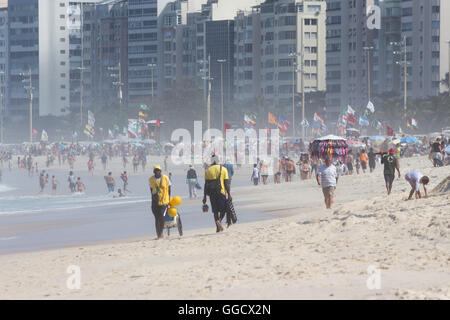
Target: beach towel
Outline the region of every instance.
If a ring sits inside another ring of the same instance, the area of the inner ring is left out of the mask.
[[[237,216],[233,205],[232,200],[227,199],[226,202],[226,215],[227,223],[232,224],[230,223],[235,224],[237,221]]]

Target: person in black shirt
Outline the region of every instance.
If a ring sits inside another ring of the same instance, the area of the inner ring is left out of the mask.
[[[372,173],[374,170],[376,166],[376,156],[374,152],[373,153],[373,148],[370,148],[370,150],[368,154],[369,164],[370,172]]]
[[[186,183],[188,184],[189,190],[190,199],[194,198],[193,197],[197,198],[197,194],[196,189],[195,187],[198,182],[198,180],[196,172],[192,165],[190,165],[187,174]]]
[[[437,138],[436,141],[431,144],[431,151],[433,163],[433,167],[442,166],[442,160],[441,147],[440,138]]]

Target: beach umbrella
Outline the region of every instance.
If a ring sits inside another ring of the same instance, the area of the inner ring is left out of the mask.
[[[164,144],[164,147],[174,147],[174,144],[173,144],[169,142],[168,142]]]
[[[443,150],[448,154],[450,154],[450,145],[449,145]]]
[[[344,141],[347,139],[338,136],[332,135],[329,135],[315,139],[316,140],[320,141],[333,140],[344,140]]]
[[[419,140],[417,138],[410,136],[408,136],[403,138],[400,141],[401,144],[412,144],[419,143]]]
[[[374,141],[379,141],[384,142],[385,140],[385,138],[381,136],[373,136],[369,138],[371,139],[369,140]]]

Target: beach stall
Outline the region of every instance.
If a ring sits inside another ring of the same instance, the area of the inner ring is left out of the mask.
[[[348,153],[348,145],[345,139],[341,137],[332,135],[328,135],[314,140],[310,143],[310,147],[309,148],[311,156],[314,157],[324,158],[327,156],[332,156],[333,159],[338,159],[344,161],[344,160]]]

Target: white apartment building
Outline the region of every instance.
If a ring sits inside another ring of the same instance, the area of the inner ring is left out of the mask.
[[[292,105],[293,90],[295,90],[296,100],[300,100],[298,96],[303,87],[305,92],[322,91],[326,90],[326,73],[325,69],[326,59],[326,45],[325,41],[326,31],[326,1],[310,1],[306,0],[294,2],[289,0],[282,0],[274,1],[268,0],[260,5],[261,35],[262,42],[261,47],[261,92],[268,104],[274,107],[289,110],[288,106]],[[305,83],[302,85],[302,78]]]

